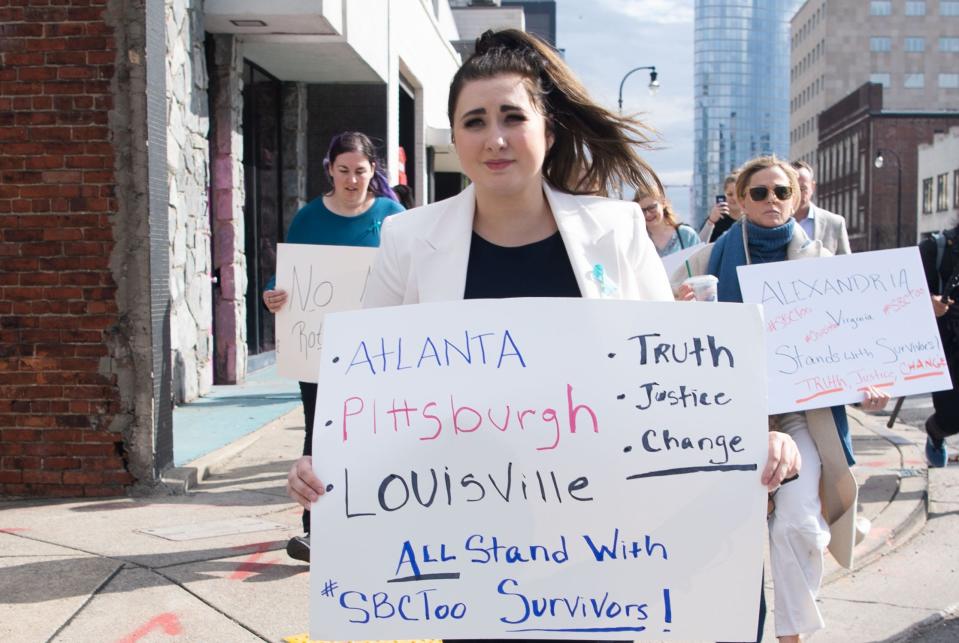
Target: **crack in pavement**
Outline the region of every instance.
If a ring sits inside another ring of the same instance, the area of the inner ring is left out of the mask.
[[[915,610],[932,612],[936,612],[942,609],[938,607],[927,607],[912,605],[904,605],[882,601],[866,600],[846,598],[831,596],[820,595],[819,600],[828,600],[846,603],[890,607],[909,610]]]

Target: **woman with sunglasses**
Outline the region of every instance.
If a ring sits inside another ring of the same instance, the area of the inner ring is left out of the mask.
[[[770,555],[775,596],[775,632],[781,643],[798,642],[800,637],[825,627],[815,599],[823,576],[823,554],[827,546],[840,564],[850,567],[855,540],[857,484],[849,468],[851,457],[844,406],[770,416],[770,428],[790,434],[799,448],[802,461],[801,476],[775,491],[769,521]],[[745,215],[732,225],[727,233],[688,260],[694,274],[711,274],[718,278],[718,300],[725,302],[743,302],[736,268],[743,265],[826,256],[832,254],[818,241],[810,241],[792,216],[799,201],[798,173],[790,164],[771,155],[746,162],[736,180],[736,194]],[[880,410],[890,397],[872,388],[866,391],[863,409]],[[678,288],[677,299],[692,299],[692,289],[685,285]],[[681,282],[687,275],[686,267],[672,275],[673,284]]]
[[[678,221],[669,201],[657,188],[653,190],[637,190],[634,200],[641,208],[645,219],[647,232],[653,243],[659,256],[662,257],[703,243],[692,227]]]

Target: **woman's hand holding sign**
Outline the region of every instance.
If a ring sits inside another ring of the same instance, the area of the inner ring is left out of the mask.
[[[950,305],[954,304],[953,300],[947,297],[944,301],[941,295],[934,295],[931,297],[934,313],[937,318],[941,317],[946,314]]]
[[[773,491],[779,487],[785,479],[793,477],[799,473],[801,466],[801,456],[795,442],[788,434],[776,431],[770,431],[768,442],[768,456],[767,463],[762,475],[761,481],[769,491]]]
[[[891,399],[888,394],[872,386],[868,386],[865,391],[865,398],[861,405],[863,410],[872,411],[879,411],[883,409]]]
[[[276,289],[274,290],[268,290],[263,293],[263,300],[265,305],[270,312],[274,314],[280,310],[287,301],[287,293],[283,290]]]
[[[315,474],[313,470],[312,457],[307,455],[299,458],[291,468],[288,475],[287,490],[288,496],[294,500],[307,510],[311,509],[311,504],[319,499],[319,497],[325,494],[325,485]]]

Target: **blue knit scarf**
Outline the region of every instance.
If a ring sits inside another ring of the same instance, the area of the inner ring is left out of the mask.
[[[735,223],[715,243],[709,259],[708,272],[718,278],[718,299],[722,302],[743,302],[736,267],[751,263],[767,263],[786,259],[786,250],[794,234],[796,223],[792,218],[782,225],[771,228],[762,227],[749,222],[744,217]],[[748,237],[749,254],[748,262],[743,243],[743,225],[745,224]]]

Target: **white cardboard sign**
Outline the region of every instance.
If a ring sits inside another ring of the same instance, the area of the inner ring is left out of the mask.
[[[674,253],[661,257],[667,275],[671,275],[689,259],[694,254],[703,249],[702,243],[697,245],[682,249]]]
[[[334,314],[326,318],[314,437],[314,468],[329,490],[313,508],[310,615],[312,639],[535,638],[751,640],[755,636],[761,580],[766,492],[759,479],[767,456],[767,424],[760,310],[752,305],[553,299],[506,299],[403,306]]]
[[[744,301],[761,304],[764,308],[770,414],[824,407],[861,401],[867,386],[883,389],[894,397],[947,389],[952,387],[917,248],[913,247],[812,259],[738,267],[738,273]]]
[[[377,248],[280,243],[277,247],[277,265],[276,288],[286,290],[288,298],[286,304],[276,315],[276,346],[277,368],[280,376],[308,382],[315,382],[320,357],[323,320],[326,313],[359,309]]]

